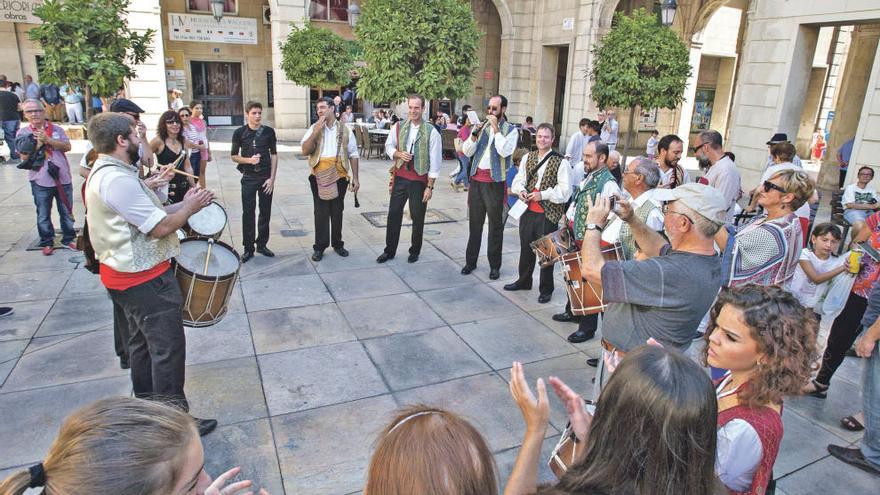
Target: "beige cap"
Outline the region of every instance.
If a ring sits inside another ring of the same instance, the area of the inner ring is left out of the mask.
[[[726,223],[727,211],[727,205],[721,193],[713,187],[698,183],[687,183],[672,189],[655,189],[653,193],[653,199],[657,201],[679,201],[706,219],[719,225]]]

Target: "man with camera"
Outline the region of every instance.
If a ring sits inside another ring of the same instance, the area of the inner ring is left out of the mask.
[[[23,161],[17,168],[29,170],[28,177],[37,210],[37,226],[43,255],[53,255],[55,230],[51,218],[52,204],[54,200],[58,207],[62,233],[62,245],[71,249],[76,249],[75,241],[76,235],[72,213],[72,182],[69,164],[65,153],[71,150],[70,142],[63,129],[53,124],[46,119],[44,107],[39,100],[29,99],[24,102],[22,109],[29,124],[17,132],[16,144]]]

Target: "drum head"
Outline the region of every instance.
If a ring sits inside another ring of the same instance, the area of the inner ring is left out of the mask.
[[[209,242],[204,239],[188,239],[180,243],[180,253],[176,259],[178,265],[193,273],[213,277],[220,277],[233,274],[237,271],[240,265],[239,259],[236,253],[224,245],[215,242],[211,249],[207,272],[204,271]]]
[[[225,210],[217,202],[212,202],[206,207],[190,217],[187,222],[190,228],[196,233],[200,235],[209,237],[214,236],[222,232],[227,223],[227,216]]]

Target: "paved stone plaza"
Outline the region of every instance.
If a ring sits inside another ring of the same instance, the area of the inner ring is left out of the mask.
[[[474,422],[495,451],[502,481],[511,469],[525,428],[507,387],[508,370],[513,360],[523,361],[530,380],[555,374],[580,391],[589,393],[594,369],[586,366],[585,358],[598,356],[598,340],[572,346],[564,338],[577,327],[550,320],[562,308],[566,296],[559,280],[551,304],[537,304],[537,280],[531,292],[503,292],[502,285],[515,280],[519,245],[516,227],[510,222],[505,233],[502,279],[489,282],[485,255],[473,275],[460,276],[467,236],[466,194],[453,192],[444,179],[454,163],[447,160],[430,206],[454,221],[426,225],[424,249],[417,264],[406,263],[410,232],[405,226],[397,258],[381,266],[374,261],[383,250],[385,229],[374,226],[361,214],[386,210],[389,161],[362,161],[360,209],[346,197],[344,238],[351,257],[341,258],[329,249],[320,264],[309,260],[313,238],[312,200],[306,181],[306,164],[288,148],[281,155],[272,216],[270,248],[278,255],[272,259],[259,256],[243,266],[226,319],[212,327],[187,329],[187,392],[194,416],[218,418],[221,426],[204,440],[208,472],[215,476],[232,465],[274,495],[359,493],[375,437],[399,405],[422,402],[457,411]],[[131,393],[127,373],[119,368],[113,349],[111,304],[97,277],[75,263],[77,253],[61,249],[49,258],[25,249],[36,239],[35,211],[25,173],[10,165],[0,166],[0,202],[4,216],[0,230],[0,305],[15,307],[15,314],[0,323],[0,477],[43,458],[63,418],[75,408],[101,397]],[[826,444],[853,444],[861,435],[842,430],[837,420],[860,409],[860,361],[849,357],[835,377],[827,400],[796,397],[785,402],[785,438],[775,468],[780,494],[876,494],[880,480],[829,457]],[[231,218],[222,239],[241,250],[239,176],[224,150],[214,153],[224,158],[209,167],[208,181]],[[562,405],[553,397],[551,422],[545,447],[545,459],[566,421]],[[83,216],[80,193],[75,192],[78,226]],[[545,467],[540,476],[549,481],[552,476]]]

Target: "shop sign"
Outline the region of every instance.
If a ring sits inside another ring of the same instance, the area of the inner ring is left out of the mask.
[[[225,16],[218,22],[210,15],[197,15],[177,13],[169,13],[169,40],[176,41],[241,44],[257,45],[257,22],[256,18],[234,17]]]
[[[9,22],[24,23],[41,24],[42,20],[33,14],[33,9],[43,4],[42,0],[0,0],[0,21]]]

